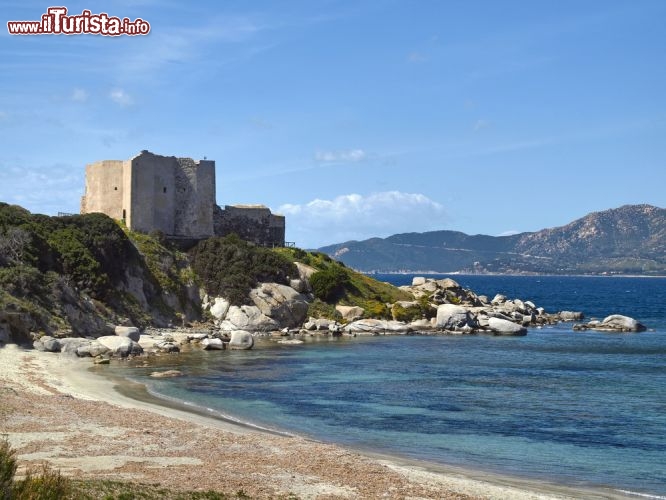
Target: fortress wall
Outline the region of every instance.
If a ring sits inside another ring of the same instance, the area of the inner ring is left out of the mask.
[[[174,234],[179,236],[200,237],[206,237],[213,234],[213,208],[215,204],[215,162],[203,160],[197,162],[189,158],[178,158],[175,170],[175,190],[176,194],[175,209]]]
[[[285,220],[283,216],[274,216],[266,206],[227,206],[223,209],[217,206],[214,214],[215,230],[215,236],[223,236],[233,233],[246,240],[262,246],[284,246],[285,230]]]
[[[98,212],[103,213],[115,219],[122,219],[123,197],[125,190],[125,185],[123,181],[123,161],[113,160],[106,160],[86,165],[86,176],[85,193],[81,203],[81,213],[93,213]]]
[[[162,157],[145,152],[131,159],[131,216],[128,225],[134,230],[148,233],[157,230],[169,235],[174,234],[175,194],[175,169],[177,165],[175,158]]]

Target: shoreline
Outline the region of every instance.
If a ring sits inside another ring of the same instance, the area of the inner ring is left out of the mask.
[[[195,431],[203,436],[220,432],[227,441],[251,441],[253,446],[243,448],[243,443],[234,443],[234,458],[239,459],[236,447],[241,449],[238,467],[244,470],[256,462],[256,446],[265,450],[259,455],[265,458],[266,450],[281,457],[295,453],[301,463],[306,456],[317,464],[316,471],[306,465],[307,475],[301,471],[302,465],[294,463],[279,473],[274,472],[263,478],[264,484],[258,489],[250,478],[240,479],[241,489],[256,498],[268,498],[291,492],[302,498],[373,498],[382,492],[392,499],[416,495],[425,498],[554,498],[637,498],[610,488],[591,488],[562,485],[539,480],[519,478],[426,462],[323,443],[301,436],[285,434],[198,411],[182,403],[172,402],[151,394],[145,385],[101,373],[103,367],[91,368],[89,361],[69,358],[63,355],[24,350],[16,346],[0,347],[0,376],[4,386],[18,395],[27,393],[48,399],[57,398],[58,404],[92,406],[104,405],[105,409],[116,416],[112,421],[154,416],[162,417],[164,427],[181,428],[186,435]],[[169,452],[152,443],[147,447],[151,452],[131,457],[123,456],[124,463],[118,467],[118,458],[96,457],[100,471],[77,462],[75,449],[64,457],[43,452],[39,444],[50,446],[54,437],[14,428],[0,431],[8,434],[12,445],[17,448],[20,461],[34,463],[36,459],[46,460],[73,477],[99,477],[143,481],[149,476],[151,481],[173,486],[198,488],[201,484],[201,478],[192,482],[193,468],[208,470],[206,460],[222,452],[213,446],[213,455],[189,453],[155,457],[155,451]],[[189,481],[173,483],[173,478],[160,476],[158,463],[172,476],[175,468],[185,470]],[[356,477],[329,470],[340,462],[341,456]],[[102,436],[117,432],[116,428],[102,426],[94,431]],[[79,462],[89,460],[88,450],[79,450]],[[144,430],[140,437],[150,442],[153,432]],[[164,441],[163,445],[183,452],[182,448]],[[369,472],[365,481],[358,482],[367,468]],[[276,465],[269,459],[266,465],[272,470]],[[15,407],[11,414],[22,414]]]

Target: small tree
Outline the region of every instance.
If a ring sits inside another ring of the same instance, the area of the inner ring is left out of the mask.
[[[313,273],[309,280],[312,287],[315,297],[325,302],[330,303],[334,302],[342,297],[345,293],[345,287],[350,284],[350,280],[349,275],[341,268],[336,266],[332,266],[324,270]]]

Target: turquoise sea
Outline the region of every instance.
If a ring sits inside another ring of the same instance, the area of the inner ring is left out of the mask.
[[[366,450],[473,469],[578,486],[602,486],[659,498],[666,497],[666,278],[453,276],[461,285],[492,297],[496,293],[531,300],[548,311],[581,310],[589,319],[615,313],[631,315],[648,326],[650,331],[633,335],[572,331],[570,323],[530,330],[526,337],[457,336],[385,336],[317,340],[298,346],[261,343],[252,351],[208,352],[198,351],[156,359],[160,369],[175,368],[185,372],[183,377],[167,379],[149,378],[156,365],[140,367],[119,366],[112,369],[148,386],[150,392],[262,427],[294,433]],[[411,275],[374,276],[396,284],[411,283]]]

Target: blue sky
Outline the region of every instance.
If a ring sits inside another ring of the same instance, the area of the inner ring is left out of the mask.
[[[78,211],[86,163],[103,159],[127,159],[145,148],[159,154],[216,159],[218,204],[262,203],[287,216],[287,239],[308,247],[403,232],[450,229],[494,235],[561,225],[590,212],[636,202],[666,207],[666,2],[661,0],[587,1],[301,1],[196,1],[154,0],[64,3],[72,14],[84,10],[151,22],[151,34],[137,37],[67,36],[9,36],[4,23],[10,20],[38,20],[51,4],[24,0],[3,1],[0,45],[0,200],[46,214]]]

